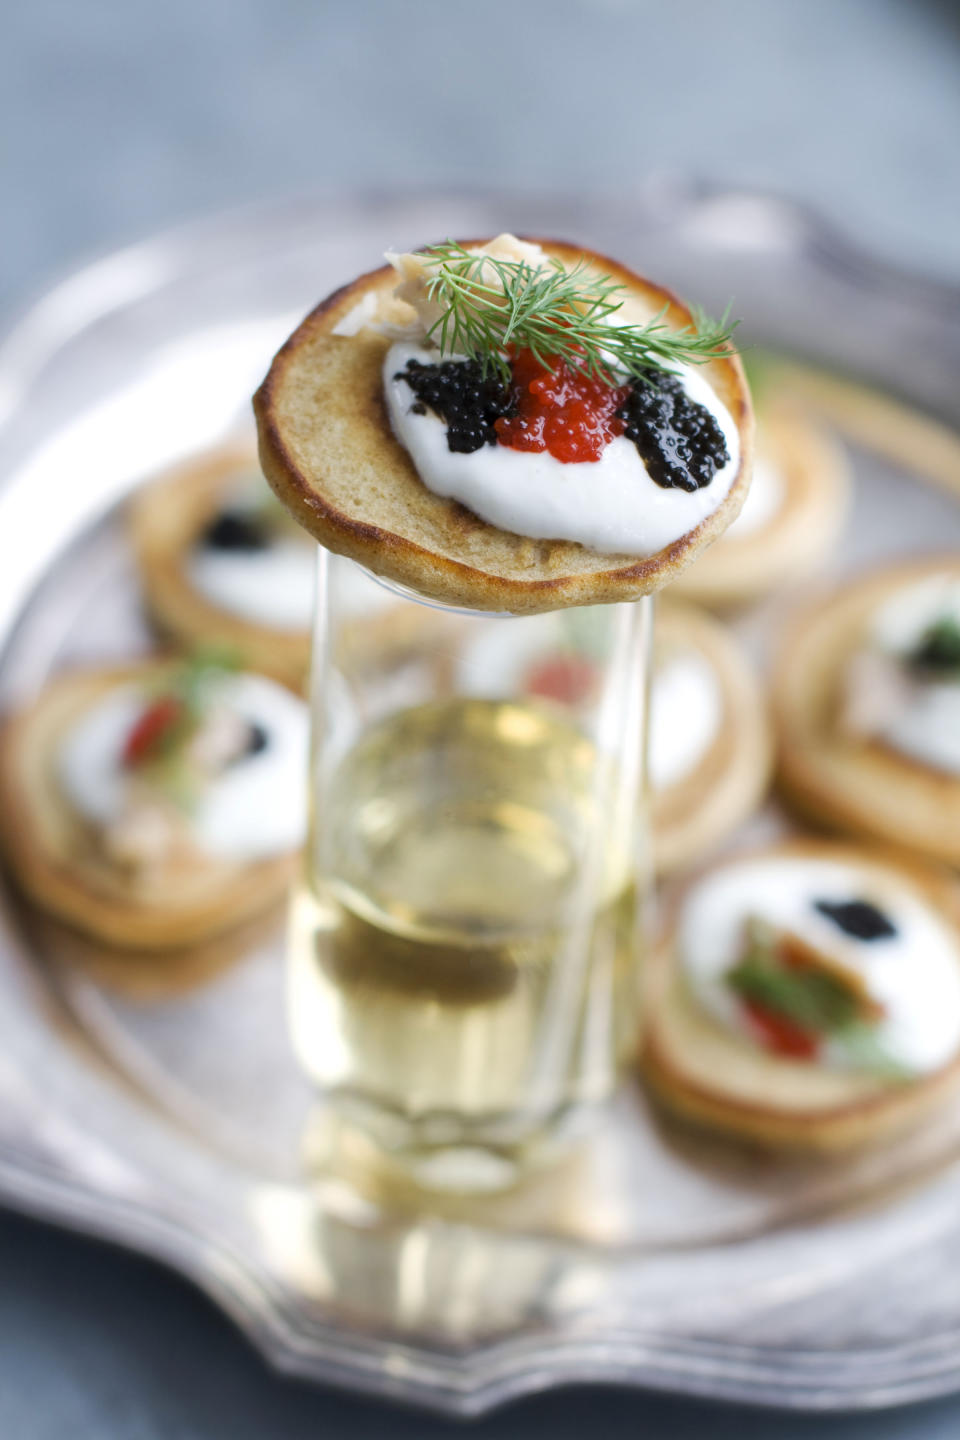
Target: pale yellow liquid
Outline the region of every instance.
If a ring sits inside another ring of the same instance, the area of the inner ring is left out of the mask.
[[[586,738],[547,707],[456,699],[401,712],[371,729],[341,763],[318,814],[317,872],[296,899],[293,918],[291,1024],[299,1059],[325,1092],[386,1148],[417,1155],[445,1146],[484,1146],[509,1154],[607,1098],[635,1038],[638,931],[634,883],[632,803]]]

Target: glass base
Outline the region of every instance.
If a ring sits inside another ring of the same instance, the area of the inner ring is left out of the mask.
[[[509,1140],[490,1123],[464,1124],[460,1116],[436,1115],[413,1121],[352,1095],[327,1095],[312,1115],[304,1143],[304,1162],[312,1173],[333,1172],[351,1180],[360,1189],[387,1193],[393,1201],[406,1192],[448,1197],[495,1195],[511,1189],[570,1158],[603,1119],[609,1108],[609,1102],[578,1106],[555,1117],[535,1130]]]

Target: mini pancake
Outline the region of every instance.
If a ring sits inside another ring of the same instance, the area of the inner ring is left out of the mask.
[[[260,473],[254,448],[236,444],[210,451],[145,486],[132,500],[129,511],[129,525],[148,607],[162,633],[188,649],[215,644],[236,655],[242,664],[298,689],[304,686],[310,655],[310,626],[290,631],[255,622],[218,605],[191,581],[187,561],[204,532],[231,497],[239,479]]]
[[[778,744],[778,782],[787,800],[798,812],[821,823],[905,847],[936,860],[960,866],[960,779],[921,764],[882,743],[846,734],[837,720],[847,664],[866,636],[871,618],[891,594],[929,575],[948,574],[960,578],[960,559],[954,555],[924,559],[890,567],[855,580],[797,619],[782,642],[773,678],[773,712]]]
[[[870,1074],[838,1070],[770,1054],[729,1033],[691,994],[681,973],[675,941],[683,900],[699,881],[695,880],[675,902],[666,937],[652,956],[647,974],[642,1073],[654,1096],[674,1115],[697,1126],[772,1149],[835,1153],[882,1142],[920,1122],[928,1113],[952,1096],[960,1084],[960,1054],[938,1070],[907,1080],[890,1080]],[[896,883],[929,905],[960,939],[960,888],[953,876],[889,851],[854,848],[827,841],[799,840],[767,852],[735,857],[727,866],[775,855],[833,859],[869,871],[879,885]]]
[[[280,902],[300,864],[297,851],[246,864],[215,858],[171,874],[160,866],[148,885],[133,889],[124,872],[97,851],[88,826],[65,799],[56,775],[57,747],[73,723],[112,689],[125,684],[161,678],[170,665],[164,661],[148,661],[133,665],[66,673],[50,682],[32,704],[8,719],[0,732],[0,849],[16,882],[32,902],[80,931],[117,947],[149,950],[188,945],[232,929]]]
[[[748,489],[752,459],[752,410],[741,364],[734,354],[707,362],[702,372],[729,411],[740,433],[741,461],[728,494],[711,515],[665,549],[649,557],[602,555],[574,542],[534,540],[493,527],[457,503],[434,494],[423,484],[406,450],[393,435],[384,404],[381,369],[390,340],[368,329],[346,337],[333,331],[367,296],[388,298],[399,282],[389,265],[365,275],[333,294],[312,312],[279,352],[254,400],[264,474],[289,510],[323,545],[428,598],[475,610],[531,613],[564,607],[634,599],[664,586],[736,517]],[[673,295],[603,256],[557,241],[539,241],[547,254],[572,265],[584,258],[597,274],[610,274],[653,314],[663,311],[664,321],[679,330],[691,325],[691,314]]]

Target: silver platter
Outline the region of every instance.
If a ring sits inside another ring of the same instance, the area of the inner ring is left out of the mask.
[[[0,1197],[23,1210],[124,1243],[170,1263],[208,1292],[280,1369],[460,1415],[476,1415],[518,1394],[573,1382],[611,1382],[807,1409],[882,1406],[960,1389],[960,1115],[951,1114],[884,1154],[851,1165],[789,1166],[663,1132],[638,1091],[622,1096],[606,1130],[564,1168],[505,1198],[420,1205],[340,1169],[312,1174],[306,1160],[322,1123],[285,1044],[280,945],[275,929],[167,968],[107,960],[20,913],[11,895],[0,909]],[[29,313],[0,348],[0,704],[28,696],[55,666],[135,652],[149,644],[116,506],[148,474],[248,422],[248,397],[293,320],[344,277],[375,264],[386,243],[405,248],[439,236],[516,230],[586,239],[716,308],[733,295],[749,341],[769,343],[876,383],[944,419],[960,420],[960,293],[875,266],[792,206],[753,195],[698,191],[663,184],[638,195],[588,203],[524,196],[319,197],[194,225],[107,258],[65,281]],[[857,504],[843,563],[960,543],[960,506],[880,459],[857,453]]]

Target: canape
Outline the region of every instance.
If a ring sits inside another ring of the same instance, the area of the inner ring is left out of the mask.
[[[952,875],[889,855],[823,841],[800,842],[729,860],[694,881],[679,900],[664,943],[650,962],[642,1069],[655,1094],[676,1114],[722,1133],[770,1146],[833,1152],[882,1140],[913,1124],[954,1091],[960,1076],[960,895]]]
[[[786,796],[796,808],[822,822],[904,846],[938,860],[960,865],[960,558],[945,555],[888,567],[853,581],[801,617],[784,640],[774,674],[773,703],[779,746],[779,778]]]
[[[155,661],[66,673],[52,680],[33,702],[8,719],[0,735],[0,841],[11,872],[32,901],[83,932],[120,947],[152,949],[189,944],[229,929],[266,909],[283,895],[297,864],[305,827],[306,707],[291,691],[260,675],[229,672],[207,661]]]
[[[287,508],[322,544],[429,598],[473,609],[519,613],[637,598],[664,585],[735,518],[748,491],[752,457],[752,413],[744,375],[724,329],[696,318],[672,294],[598,254],[555,241],[532,242],[504,235],[489,243],[449,243],[402,257],[338,290],[311,313],[278,354],[254,401],[264,473]]]
[[[187,648],[210,645],[228,647],[246,666],[297,687],[302,686],[308,668],[317,551],[301,528],[292,523],[264,481],[253,448],[234,443],[203,455],[141,488],[130,505],[130,527],[148,606],[163,633]]]

